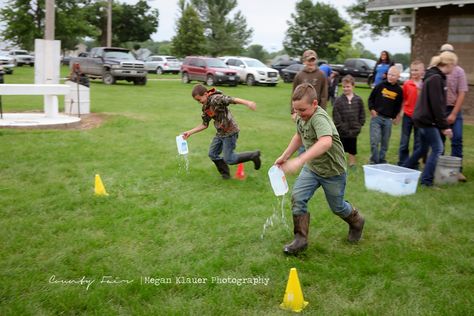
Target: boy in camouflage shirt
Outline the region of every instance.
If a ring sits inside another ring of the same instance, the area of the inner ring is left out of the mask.
[[[209,150],[209,156],[216,166],[223,179],[230,179],[230,173],[228,164],[232,165],[249,161],[253,161],[256,171],[261,167],[260,151],[237,153],[234,152],[240,130],[228,107],[231,104],[241,104],[245,105],[251,110],[255,111],[256,107],[255,102],[233,97],[227,96],[223,94],[215,88],[208,90],[203,85],[199,84],[192,89],[192,97],[202,105],[202,123],[194,128],[183,133],[183,138],[187,139],[193,134],[208,128],[210,121],[214,119],[214,125],[217,131],[216,135],[212,141]],[[223,158],[219,156],[223,151]]]
[[[297,115],[296,119],[297,131],[283,154],[275,161],[276,165],[281,167],[284,172],[292,173],[303,167],[295,183],[292,193],[292,208],[295,238],[292,242],[284,247],[284,253],[289,254],[296,254],[306,248],[308,243],[308,238],[310,215],[307,210],[307,204],[317,189],[322,186],[327,201],[332,212],[337,215],[349,224],[349,230],[348,241],[353,242],[360,240],[364,224],[364,219],[353,206],[344,199],[346,180],[346,164],[344,150],[337,129],[325,110],[319,107],[316,91],[310,83],[303,83],[298,86],[293,93],[292,104]],[[303,144],[306,151],[294,159],[289,159],[292,155]]]

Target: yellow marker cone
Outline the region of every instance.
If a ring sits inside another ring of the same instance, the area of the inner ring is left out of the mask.
[[[280,305],[281,309],[290,310],[294,312],[300,312],[309,304],[304,299],[297,272],[296,268],[291,268],[287,285],[283,300],[283,301]]]
[[[108,196],[108,194],[105,189],[104,185],[98,173],[95,176],[95,190],[94,188],[95,195],[100,196]]]

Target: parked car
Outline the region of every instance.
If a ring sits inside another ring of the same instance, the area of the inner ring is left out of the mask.
[[[356,79],[365,79],[370,86],[373,81],[373,70],[377,61],[369,59],[363,58],[349,58],[345,60],[344,65],[330,65],[333,71],[337,71],[341,77],[349,74]]]
[[[275,86],[278,82],[279,76],[277,71],[273,69],[268,67],[257,59],[245,57],[226,56],[224,57],[220,57],[230,68],[235,70],[240,78],[240,82],[245,83],[250,86],[257,84],[263,84],[271,86]]]
[[[13,72],[13,68],[15,67],[14,63],[14,59],[10,56],[5,54],[2,54],[0,51],[0,66],[2,66],[3,70],[6,74],[12,74]]]
[[[399,84],[402,84],[410,78],[410,67],[408,67],[402,72],[401,72],[399,80]]]
[[[289,83],[293,82],[294,78],[298,72],[302,70],[305,66],[303,64],[299,64],[298,63],[290,65],[289,66],[281,70],[283,80],[284,82]]]
[[[14,64],[17,66],[29,65],[33,68],[35,60],[34,56],[30,55],[28,51],[24,50],[10,50],[9,52],[9,56],[11,56],[14,60]]]
[[[71,58],[71,56],[61,56],[61,64],[64,65],[69,66]]]
[[[182,80],[183,83],[190,83],[192,80],[201,81],[209,86],[221,84],[228,84],[231,86],[236,86],[240,80],[235,70],[229,68],[221,59],[209,57],[193,56],[187,56],[181,66]]]
[[[290,65],[295,64],[300,64],[302,63],[298,61],[293,59],[281,59],[271,65],[271,68],[276,69],[279,73],[279,74],[282,78],[282,70]]]
[[[181,63],[176,57],[172,56],[156,55],[146,57],[145,62],[145,70],[148,72],[154,72],[159,75],[163,73],[174,73],[176,74],[180,72]]]

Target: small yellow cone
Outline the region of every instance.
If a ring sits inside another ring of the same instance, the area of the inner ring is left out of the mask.
[[[98,173],[95,176],[95,187],[94,191],[96,196],[107,196],[109,195],[106,191],[103,183]]]
[[[290,310],[294,312],[300,312],[309,304],[304,299],[297,272],[296,268],[291,268],[290,270],[289,277],[286,289],[283,300],[279,307],[286,310]]]

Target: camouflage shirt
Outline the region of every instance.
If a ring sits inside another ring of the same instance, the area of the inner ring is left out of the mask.
[[[208,96],[207,102],[203,105],[202,110],[202,121],[204,125],[209,126],[209,122],[214,118],[214,125],[217,131],[216,136],[220,137],[224,137],[232,135],[239,132],[239,128],[232,114],[228,108],[229,104],[235,104],[234,98],[224,95],[219,91],[213,89]]]

